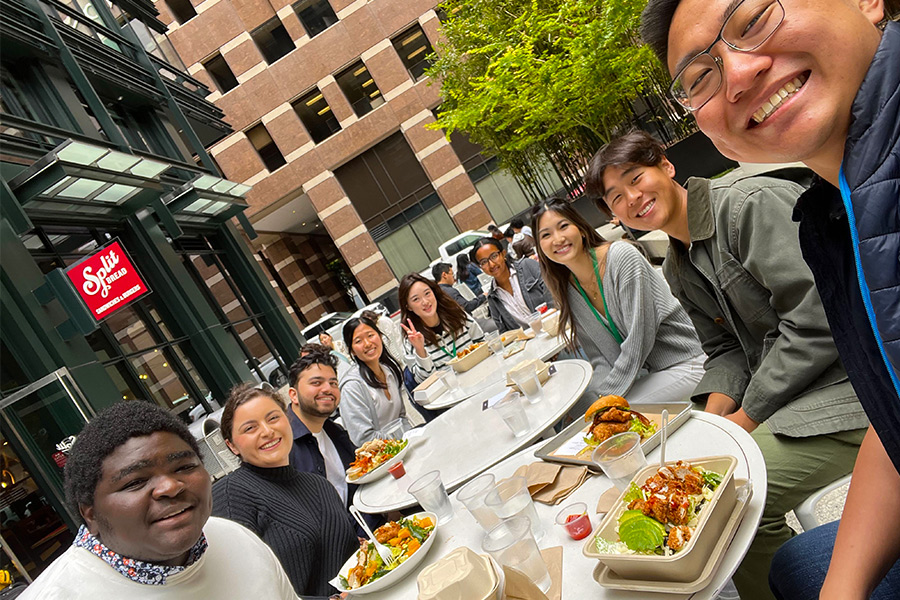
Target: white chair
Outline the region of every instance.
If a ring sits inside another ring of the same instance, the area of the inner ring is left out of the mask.
[[[470,287],[464,283],[457,282],[453,286],[456,290],[460,292],[464,299],[471,300],[476,297]]]
[[[815,492],[794,509],[795,514],[805,532],[825,523],[820,523],[816,513],[816,508],[819,502],[827,495],[841,487],[850,483],[851,479],[851,474],[841,478]]]

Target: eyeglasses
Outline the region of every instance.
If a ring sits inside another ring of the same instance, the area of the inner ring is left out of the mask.
[[[481,260],[477,261],[477,264],[482,268],[486,267],[490,261],[492,263],[497,261],[500,256],[500,252],[494,252],[486,258]]]
[[[784,20],[785,12],[780,0],[743,0],[726,18],[715,40],[702,52],[694,56],[677,72],[669,89],[670,95],[688,110],[694,112],[703,107],[721,88],[723,77],[722,58],[710,54],[711,50],[720,40],[733,50],[739,52],[749,52],[757,49],[770,38]]]

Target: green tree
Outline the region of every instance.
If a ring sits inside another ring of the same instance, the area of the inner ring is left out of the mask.
[[[550,192],[538,166],[550,161],[569,189],[577,185],[582,168],[597,149],[617,133],[617,128],[633,119],[632,102],[636,97],[662,96],[667,75],[649,49],[639,44],[636,29],[645,0],[445,0],[440,6],[448,16],[441,28],[446,40],[439,44],[429,75],[441,85],[442,104],[436,125],[449,134],[455,130],[465,131],[471,139],[497,155],[505,166],[538,198]],[[667,112],[677,110],[657,100]],[[676,121],[680,114],[666,115]]]

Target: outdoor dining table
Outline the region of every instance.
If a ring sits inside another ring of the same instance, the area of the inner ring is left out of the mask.
[[[409,508],[418,503],[406,490],[419,477],[433,470],[439,470],[446,489],[450,492],[506,457],[531,444],[563,417],[582,395],[591,378],[592,368],[586,361],[574,359],[555,362],[556,371],[543,386],[543,398],[534,404],[525,404],[530,427],[525,434],[515,437],[494,409],[483,410],[483,403],[490,396],[480,394],[462,402],[423,426],[423,434],[412,446],[403,460],[406,475],[399,479],[387,476],[361,486],[354,496],[354,504],[360,511],[368,513],[381,513]]]
[[[704,589],[693,594],[666,594],[616,590],[602,587],[593,578],[592,574],[598,562],[581,554],[586,540],[573,541],[554,521],[556,515],[567,503],[585,501],[595,532],[602,519],[595,511],[599,497],[613,485],[603,474],[592,477],[556,507],[535,502],[538,516],[547,532],[537,544],[543,549],[559,546],[563,547],[562,580],[562,600],[584,599],[645,600],[651,596],[654,600],[706,600],[714,598],[735,571],[754,537],[762,514],[767,492],[765,463],[761,451],[746,431],[724,418],[714,415],[695,411],[687,422],[672,434],[668,441],[667,460],[689,459],[715,455],[733,455],[739,460],[734,476],[739,479],[749,479],[752,485],[752,494],[745,514],[711,583]],[[369,600],[417,600],[417,576],[424,567],[434,563],[457,547],[466,546],[481,554],[484,532],[453,493],[450,500],[455,514],[450,521],[440,526],[434,544],[422,564],[414,572],[386,590],[357,597]],[[536,444],[502,461],[486,471],[495,475],[498,480],[512,475],[517,468],[535,461],[534,453],[541,444]],[[659,448],[646,457],[650,465],[659,460]]]

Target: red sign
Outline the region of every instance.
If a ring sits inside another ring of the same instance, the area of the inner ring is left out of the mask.
[[[118,241],[114,240],[100,250],[66,269],[66,273],[81,297],[91,311],[95,319],[102,320],[150,291],[131,262],[127,254]]]

